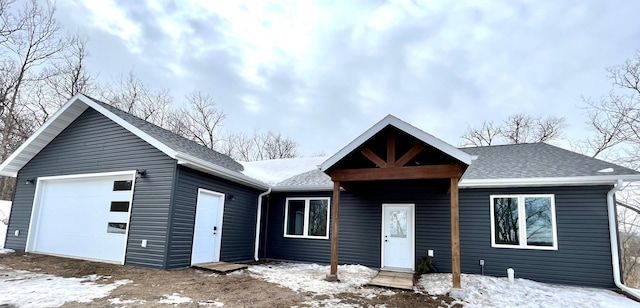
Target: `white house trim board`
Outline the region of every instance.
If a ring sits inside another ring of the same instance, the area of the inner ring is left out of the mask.
[[[124,236],[123,245],[124,244],[122,258],[118,263],[123,264],[125,263],[127,248],[131,219],[131,213],[133,206],[133,199],[136,181],[136,170],[125,171],[98,173],[54,176],[43,177],[37,178],[36,186],[30,219],[27,238],[25,248],[26,252],[34,251],[37,246],[37,236],[39,233],[40,224],[42,217],[41,207],[44,201],[43,196],[47,183],[83,179],[121,177],[125,179],[131,179],[132,185],[129,195],[129,207],[126,220],[127,225]],[[96,259],[69,255],[64,255],[70,257],[95,260]],[[109,262],[111,261],[99,260]]]
[[[460,188],[480,188],[503,187],[541,186],[560,186],[583,185],[614,185],[618,180],[622,180],[626,182],[640,181],[640,174],[633,174],[631,175],[604,175],[586,176],[564,177],[551,177],[529,178],[514,178],[492,179],[466,179],[462,178],[459,185]]]
[[[177,163],[191,168],[197,170],[207,173],[219,176],[222,178],[250,186],[254,188],[266,190],[271,186],[259,180],[250,177],[238,172],[231,170],[192,156],[181,153],[176,154]]]
[[[0,175],[5,176],[15,177],[20,169],[47,145],[52,140],[80,115],[87,109],[87,105],[79,104],[74,104],[78,99],[74,97],[56,112],[39,128],[15,151],[0,165]]]
[[[321,164],[320,169],[325,171],[338,162],[350,153],[357,149],[361,145],[389,125],[393,126],[401,130],[423,142],[441,151],[467,165],[470,165],[472,161],[472,156],[461,150],[397,118],[391,115],[388,115],[381,120]]]
[[[10,156],[0,165],[0,175],[15,177],[20,169],[29,161],[34,157],[47,145],[85,111],[88,107],[92,108],[158,149],[170,157],[175,158],[176,152],[164,144],[111,112],[91,99],[81,94],[76,94],[65,104],[48,120]]]

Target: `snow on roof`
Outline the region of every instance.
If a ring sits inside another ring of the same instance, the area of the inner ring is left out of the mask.
[[[275,185],[285,180],[297,175],[313,170],[318,169],[318,166],[328,158],[326,157],[308,157],[304,158],[279,159],[248,162],[240,162],[244,168],[243,174],[250,177],[261,181],[270,185]]]

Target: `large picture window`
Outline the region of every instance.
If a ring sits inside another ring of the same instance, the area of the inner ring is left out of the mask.
[[[557,232],[555,216],[555,206],[554,195],[495,195],[491,197],[491,225],[492,247],[516,248],[539,249],[557,250]]]
[[[284,237],[315,238],[328,239],[329,207],[329,198],[286,198],[285,215]]]

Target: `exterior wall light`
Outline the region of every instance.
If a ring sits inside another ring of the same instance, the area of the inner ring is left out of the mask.
[[[140,169],[136,170],[136,178],[141,178],[146,177],[146,169]]]

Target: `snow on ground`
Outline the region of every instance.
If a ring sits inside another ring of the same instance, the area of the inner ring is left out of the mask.
[[[465,308],[470,307],[612,307],[640,307],[640,303],[634,301],[614,292],[602,289],[558,285],[541,283],[525,279],[518,279],[512,284],[505,278],[486,276],[462,274],[461,280],[466,296],[459,302],[463,304]],[[451,290],[451,274],[424,274],[419,280],[416,291],[424,291],[432,295],[445,295]]]
[[[2,254],[6,254],[15,252],[15,251],[10,249],[0,248],[0,255]]]
[[[173,293],[172,295],[163,295],[161,301],[160,299],[159,303],[170,304],[181,304],[188,303],[192,302],[192,299],[188,297],[184,297],[177,293]]]
[[[10,212],[11,206],[11,201],[6,201],[0,200],[0,249],[4,248],[4,246],[8,224],[8,220]]]
[[[327,159],[327,157],[309,157],[307,158],[279,159],[250,162],[240,162],[244,168],[243,174],[266,183],[270,185],[274,185],[296,175],[313,170]]]
[[[65,278],[51,275],[34,273],[26,271],[9,269],[0,267],[0,304],[10,304],[19,307],[57,307],[62,305],[67,302],[76,302],[87,303],[91,302],[95,299],[104,297],[108,295],[115,289],[120,286],[131,282],[130,280],[119,280],[109,284],[98,284],[92,281],[96,281],[99,277],[89,276],[78,278]]]
[[[366,298],[373,298],[379,295],[393,295],[396,293],[390,290],[375,288],[363,288],[378,272],[362,265],[340,265],[338,268],[340,282],[329,282],[324,279],[329,272],[329,266],[325,266],[314,264],[278,263],[263,265],[251,266],[247,269],[252,277],[265,280],[269,282],[278,284],[297,292],[309,292],[319,295],[328,295],[330,296],[341,293],[353,293]]]

